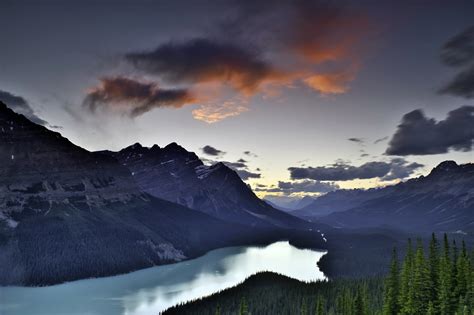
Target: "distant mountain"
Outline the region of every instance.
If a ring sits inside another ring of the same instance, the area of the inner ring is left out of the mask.
[[[112,275],[159,264],[178,261],[201,254],[210,249],[248,241],[254,231],[237,224],[229,224],[200,212],[154,197],[141,191],[135,182],[130,171],[111,156],[90,152],[73,144],[58,133],[33,123],[23,116],[15,113],[0,101],[0,266],[0,285],[10,284],[41,285],[89,277]],[[219,166],[207,169],[202,168],[199,176],[212,178],[220,173]]]
[[[427,177],[422,176],[393,186],[365,191],[360,190],[348,191],[342,190],[333,192],[319,198],[309,206],[293,213],[302,217],[319,221],[336,227],[357,228],[384,226],[391,227],[406,231],[427,232],[437,231],[441,232],[474,233],[474,164],[457,165],[454,161],[445,161],[432,170]]]
[[[288,200],[273,196],[267,196],[263,199],[273,207],[280,210],[287,212],[291,212],[305,207],[315,201],[315,198],[307,196],[303,197],[304,198],[292,199],[288,198]]]
[[[363,203],[366,201],[376,197],[376,196],[385,194],[386,192],[379,189],[370,189],[368,190],[356,189],[350,190],[339,190],[330,192],[313,200],[312,202],[305,206],[292,212],[295,215],[300,217],[315,218],[328,215],[332,213],[345,211]]]
[[[210,166],[205,165],[194,152],[189,152],[174,142],[162,148],[157,145],[148,148],[136,143],[118,152],[102,151],[101,154],[116,158],[121,164],[129,169],[135,181],[141,190],[153,196],[197,210],[223,220],[251,226],[296,228],[308,226],[307,222],[276,209],[256,196],[250,188],[244,183],[236,172],[220,162]]]

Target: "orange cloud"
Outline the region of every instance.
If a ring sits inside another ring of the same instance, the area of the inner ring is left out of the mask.
[[[107,77],[100,79],[100,85],[89,90],[83,104],[92,111],[94,111],[99,108],[106,108],[126,113],[130,116],[135,117],[147,112],[156,107],[166,107],[179,108],[196,102],[198,100],[188,90],[182,89],[162,89],[156,83],[141,81],[123,77]]]
[[[315,90],[319,92],[323,95],[338,94],[342,94],[347,92],[349,88],[349,84],[355,77],[356,69],[349,69],[344,71],[338,72],[323,73],[319,74],[315,74],[303,79],[304,84]]]
[[[312,0],[291,1],[260,2],[254,15],[243,13],[227,27],[237,27],[236,36],[205,36],[187,40],[166,42],[151,50],[127,53],[124,60],[136,70],[170,86],[185,86],[186,89],[163,89],[155,83],[102,79],[100,85],[88,93],[85,102],[92,109],[104,104],[109,108],[126,107],[131,116],[138,116],[154,108],[163,107],[179,108],[192,103],[201,106],[191,112],[194,118],[209,123],[236,116],[248,110],[248,106],[253,96],[277,97],[287,88],[308,87],[323,95],[334,95],[346,93],[355,78],[360,64],[357,47],[368,30],[368,18],[348,9]],[[267,33],[266,37],[255,33]]]
[[[227,101],[222,102],[224,103],[216,104],[207,104],[203,105],[199,108],[192,111],[192,114],[195,119],[203,121],[210,124],[220,121],[227,118],[240,115],[240,114],[249,110],[245,102]]]

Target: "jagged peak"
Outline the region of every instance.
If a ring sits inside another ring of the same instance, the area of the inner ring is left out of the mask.
[[[164,152],[168,153],[172,152],[173,153],[187,154],[192,152],[187,151],[186,149],[175,142],[172,142],[164,147],[163,150]]]
[[[437,166],[435,168],[439,169],[448,170],[453,169],[458,167],[458,165],[455,161],[451,160],[447,160],[442,162]]]
[[[431,171],[429,175],[440,174],[441,174],[455,170],[456,170],[460,167],[459,166],[455,161],[451,160],[446,160],[448,161],[444,161],[439,164]]]

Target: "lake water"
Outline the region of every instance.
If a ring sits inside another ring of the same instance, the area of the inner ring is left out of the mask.
[[[99,314],[147,315],[156,314],[175,304],[211,294],[239,283],[251,275],[261,271],[273,271],[303,281],[312,281],[326,278],[316,264],[325,253],[306,249],[298,249],[283,241],[262,247],[249,246],[224,248],[212,251],[199,258],[174,264],[154,267],[122,275],[102,278],[81,280],[53,286],[32,288],[22,287],[0,287],[0,314],[5,315],[19,314],[24,315],[32,314],[36,315]]]

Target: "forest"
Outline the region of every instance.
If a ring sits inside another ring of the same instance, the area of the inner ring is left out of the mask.
[[[425,314],[454,315],[474,315],[474,251],[469,251],[464,241],[460,244],[449,240],[446,233],[441,243],[433,233],[431,240],[425,243],[419,238],[414,245],[410,238],[406,246],[404,258],[400,260],[394,247],[388,274],[383,277],[367,277],[355,279],[337,278],[326,281],[306,283],[273,273],[265,272],[252,276],[239,285],[222,291],[213,295],[168,309],[162,314],[208,314],[212,315],[227,314],[313,314],[370,315],[374,314],[392,315],[396,314],[411,315]]]

